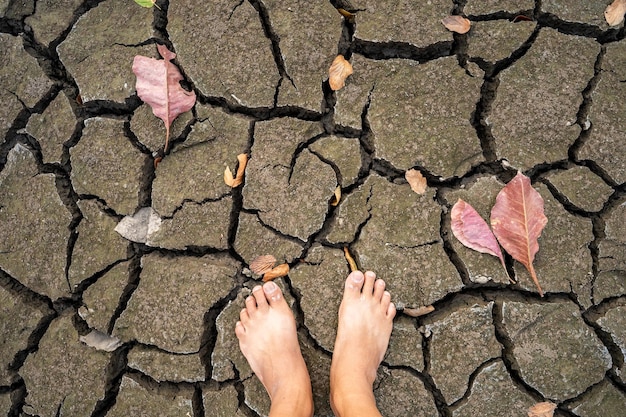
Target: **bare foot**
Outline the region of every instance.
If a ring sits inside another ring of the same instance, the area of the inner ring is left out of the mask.
[[[248,361],[252,369],[266,389],[272,402],[270,416],[313,416],[313,405],[310,378],[300,350],[293,313],[287,304],[279,287],[273,281],[263,285],[255,287],[245,302],[246,306],[240,313],[240,321],[236,322],[235,330],[241,350]]]
[[[373,385],[378,367],[382,361],[388,346],[396,310],[389,293],[385,289],[385,283],[369,270],[364,276],[359,270],[350,274],[346,280],[343,297],[339,310],[338,330],[334,348],[330,374],[331,384],[331,405],[336,415],[341,417],[352,416],[379,416],[373,394]]]

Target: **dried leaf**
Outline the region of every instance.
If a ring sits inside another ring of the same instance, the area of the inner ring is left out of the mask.
[[[401,311],[406,315],[407,315],[411,317],[419,317],[430,313],[434,311],[436,309],[431,305],[427,306],[423,306],[418,308],[410,308],[406,307]]]
[[[330,203],[331,206],[336,206],[338,205],[341,198],[342,193],[341,192],[341,186],[337,186],[334,193],[334,196]]]
[[[339,8],[337,9],[340,14],[350,21],[352,21],[356,15],[356,14],[350,12],[345,9],[341,8]]]
[[[333,61],[329,69],[329,84],[332,90],[336,91],[344,87],[346,78],[353,73],[353,68],[349,61],[346,60],[343,55],[338,55]]]
[[[605,18],[609,26],[616,26],[620,24],[624,21],[624,17],[626,13],[626,0],[615,0],[609,5],[608,5],[604,12]]]
[[[344,247],[344,255],[350,267],[351,272],[358,271],[358,268],[355,261],[349,251],[347,247]]]
[[[554,410],[556,409],[556,405],[550,402],[540,402],[529,408],[528,413],[528,417],[553,417]]]
[[[469,31],[471,26],[471,22],[466,18],[457,15],[453,15],[442,19],[441,23],[449,30],[460,34],[464,34]]]
[[[418,194],[423,194],[427,187],[427,183],[426,178],[422,175],[420,171],[415,169],[411,169],[405,172],[405,178],[414,192]]]
[[[224,180],[227,185],[233,188],[235,188],[242,184],[245,173],[245,169],[247,165],[248,158],[247,154],[243,153],[238,155],[237,157],[239,164],[236,175],[234,178],[232,172],[227,165],[224,174]]]
[[[265,273],[262,280],[265,282],[288,275],[289,271],[289,265],[285,263],[277,266]]]
[[[151,106],[154,114],[164,122],[166,129],[166,139],[163,151],[167,151],[169,142],[170,126],[177,116],[189,110],[194,106],[196,99],[195,93],[186,91],[181,87],[180,82],[183,78],[177,67],[170,62],[176,55],[162,45],[157,45],[158,53],[165,59],[159,60],[139,55],[134,58],[132,69],[137,78],[136,88],[139,98]]]
[[[87,345],[96,349],[108,352],[112,352],[122,345],[121,341],[117,338],[104,333],[97,330],[93,330],[85,336],[80,336],[79,340]]]
[[[161,8],[156,4],[156,0],[135,0],[136,3],[143,7],[150,8],[154,6],[161,10]]]
[[[496,238],[485,221],[472,206],[459,198],[451,210],[451,228],[454,235],[463,245],[478,252],[490,254],[499,258],[503,267],[506,271],[503,254]]]
[[[226,166],[224,173],[224,181],[226,184],[227,185],[231,187],[234,187],[234,182],[235,180],[232,172],[229,167],[230,166]]]
[[[276,262],[276,258],[271,255],[262,255],[255,258],[250,264],[250,270],[256,274],[261,275],[271,270],[274,266]]]
[[[547,218],[544,214],[544,204],[541,195],[532,188],[529,178],[520,172],[500,191],[496,198],[496,202],[491,212],[491,225],[493,232],[504,249],[516,260],[523,264],[529,272],[541,296],[544,295],[536,275],[533,265],[534,258],[539,249],[538,239],[547,222]]]

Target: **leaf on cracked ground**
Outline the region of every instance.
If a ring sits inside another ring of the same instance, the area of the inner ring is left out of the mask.
[[[346,78],[353,73],[353,68],[349,61],[346,60],[343,55],[338,55],[333,61],[329,69],[329,84],[332,90],[336,91],[344,87]]]
[[[556,405],[550,402],[540,402],[529,408],[528,413],[528,417],[553,417],[554,411],[556,409]]]
[[[543,293],[533,266],[534,258],[539,249],[538,239],[547,222],[547,218],[544,214],[544,203],[540,194],[531,186],[530,179],[518,171],[516,176],[498,193],[494,207],[492,208],[490,221],[493,232],[501,245],[513,258],[523,264],[529,272],[542,297]]]
[[[497,240],[484,219],[478,213],[472,206],[459,198],[451,210],[451,228],[454,235],[463,245],[478,252],[490,254],[499,258],[504,269],[506,269],[504,258]]]
[[[460,34],[464,34],[468,32],[471,27],[471,23],[468,19],[461,16],[454,15],[452,16],[447,16],[446,18],[442,19],[441,23],[449,30]]]
[[[341,190],[341,186],[337,186],[334,192],[334,194],[331,200],[330,205],[332,206],[336,206],[339,204],[341,197],[342,193]]]
[[[244,153],[237,156],[238,162],[238,166],[237,171],[234,177],[228,165],[226,167],[224,173],[224,180],[227,185],[233,188],[235,188],[242,184],[245,173],[246,165],[247,167],[248,158],[247,154]]]
[[[344,247],[343,249],[344,251],[344,255],[349,265],[351,272],[353,272],[359,270],[357,265],[354,259],[350,253],[348,247]]]
[[[415,169],[410,169],[405,172],[405,178],[414,192],[418,194],[423,194],[427,187],[427,183],[426,178],[422,175],[420,171]]]
[[[407,315],[411,317],[418,317],[429,314],[430,313],[434,311],[436,309],[431,305],[427,306],[424,306],[416,308],[410,308],[406,307],[402,310],[403,314]]]
[[[196,99],[195,91],[190,92],[183,89],[180,84],[183,78],[179,70],[171,61],[177,56],[164,45],[157,45],[157,50],[164,60],[160,60],[138,55],[134,57],[132,69],[137,78],[136,88],[139,98],[151,107],[155,116],[163,120],[166,128],[166,139],[163,152],[167,152],[171,125],[178,115],[190,110],[194,106]]]
[[[119,339],[97,330],[92,330],[90,333],[84,336],[80,336],[79,340],[89,346],[101,351],[111,352],[117,349],[122,344]]]
[[[271,270],[274,266],[277,260],[274,256],[270,255],[261,255],[252,260],[250,264],[250,270],[256,274],[261,275]]]
[[[604,12],[605,18],[609,26],[616,26],[620,24],[624,21],[624,17],[626,13],[626,0],[615,0],[609,5],[608,5]]]
[[[263,275],[263,282],[266,282],[288,275],[290,269],[288,264],[284,263],[284,264],[279,265],[270,270]]]
[[[156,0],[135,0],[136,3],[143,7],[150,8],[154,6],[161,10],[161,8],[156,4]]]

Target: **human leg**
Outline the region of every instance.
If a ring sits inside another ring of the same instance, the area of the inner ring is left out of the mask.
[[[271,401],[270,417],[309,417],[313,415],[313,405],[310,378],[299,346],[294,316],[286,302],[280,289],[275,283],[270,282],[252,289],[252,295],[245,300],[246,307],[240,312],[240,321],[236,322],[235,330],[241,350],[255,373],[269,394]]]
[[[393,325],[393,321],[396,311],[389,292],[385,291],[385,284],[383,280],[377,279],[375,274],[369,271],[364,274],[356,270],[350,274],[346,280],[343,297],[339,310],[339,320],[330,373],[331,393],[331,405],[337,417],[370,417],[381,416],[376,406],[373,391],[373,385],[377,370],[386,352]]]

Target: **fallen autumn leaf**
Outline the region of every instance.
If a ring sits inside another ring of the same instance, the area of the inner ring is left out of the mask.
[[[250,270],[256,274],[261,275],[271,270],[274,266],[276,262],[276,258],[271,255],[261,255],[252,260],[250,264]]]
[[[614,0],[611,4],[606,7],[604,14],[607,22],[609,26],[616,26],[620,24],[624,21],[624,17],[626,13],[626,0]]]
[[[353,73],[353,68],[349,61],[346,60],[343,55],[338,55],[333,61],[329,69],[329,84],[332,90],[336,91],[344,87],[346,78]]]
[[[155,116],[163,120],[166,128],[166,136],[164,152],[167,152],[171,125],[178,115],[190,110],[195,105],[196,97],[195,92],[190,92],[183,89],[180,84],[183,78],[179,70],[171,61],[177,56],[164,45],[157,45],[157,50],[164,60],[160,60],[138,55],[134,57],[132,69],[137,78],[136,88],[139,98],[151,107]]]
[[[283,277],[289,274],[289,265],[285,263],[277,266],[272,269],[264,274],[263,277],[263,282],[267,282],[277,278]]]
[[[427,182],[426,178],[422,175],[420,171],[415,169],[410,169],[405,172],[405,178],[414,192],[418,194],[423,194],[427,187]]]
[[[496,203],[492,209],[490,222],[494,234],[504,249],[516,260],[523,264],[529,272],[542,297],[543,293],[533,266],[534,258],[539,249],[538,239],[547,222],[547,218],[544,214],[544,204],[541,195],[531,186],[530,179],[518,171],[516,176],[500,191],[496,198]]]
[[[227,165],[224,172],[224,181],[229,187],[235,188],[242,184],[245,173],[245,169],[247,165],[248,158],[247,154],[243,153],[237,156],[238,162],[239,164],[237,170],[236,176],[233,176],[232,172]]]
[[[552,417],[556,408],[556,405],[550,402],[540,402],[529,408],[528,413],[528,417]]]
[[[416,308],[410,308],[406,307],[402,310],[403,314],[407,315],[411,317],[419,317],[430,313],[434,311],[436,309],[431,305],[427,306],[424,306]]]
[[[456,15],[451,16],[447,16],[446,18],[442,19],[441,23],[449,30],[461,34],[465,34],[470,30],[471,26],[471,22],[466,18]]]
[[[459,198],[451,210],[451,228],[454,235],[463,245],[478,252],[490,254],[499,258],[503,267],[506,272],[506,267],[504,262],[504,258],[497,240],[484,219],[478,213],[472,206]]]

